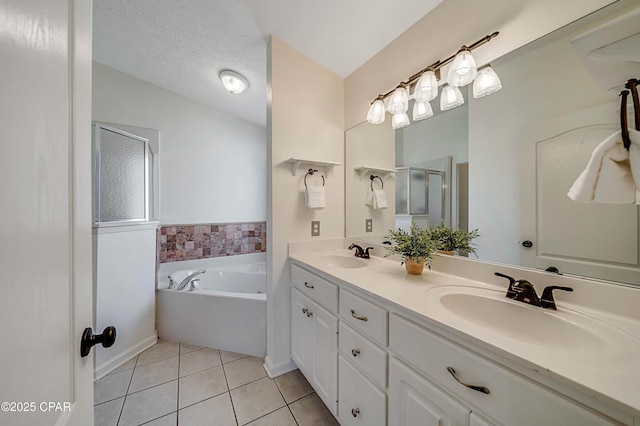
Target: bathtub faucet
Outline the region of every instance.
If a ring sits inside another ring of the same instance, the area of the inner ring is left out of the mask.
[[[199,270],[189,275],[183,280],[181,281],[176,290],[178,291],[182,290],[197,276],[206,272],[206,270]]]

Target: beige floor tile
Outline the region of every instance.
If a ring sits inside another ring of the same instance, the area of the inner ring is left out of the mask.
[[[179,342],[163,341],[163,343],[158,343],[150,348],[141,353],[138,357],[137,367],[161,360],[179,355]]]
[[[213,368],[206,370],[179,379],[179,400],[178,407],[180,409],[220,394],[228,390],[224,372],[221,365]]]
[[[248,424],[248,426],[298,426],[290,411],[286,406],[276,411],[258,419]]]
[[[98,404],[124,396],[127,392],[133,371],[132,369],[117,373],[108,375],[94,383],[94,404]]]
[[[202,426],[206,425],[225,426],[236,426],[236,420],[229,393],[226,392],[220,395],[183,409],[178,412],[178,424],[184,426]]]
[[[176,380],[161,385],[132,394],[127,395],[124,405],[120,421],[119,426],[136,426],[141,424],[161,417],[171,413],[177,410],[177,403],[178,381]]]
[[[204,346],[199,346],[193,345],[186,343],[182,343],[181,341],[180,346],[180,353],[181,355],[190,352],[204,348],[202,347]]]
[[[108,374],[112,374],[127,370],[132,369],[136,366],[137,356],[136,356],[121,365],[117,368]]]
[[[141,366],[135,368],[129,389],[129,394],[174,380],[178,378],[178,356],[170,358]]]
[[[116,426],[118,422],[124,400],[124,396],[115,400],[110,401],[99,405],[94,406],[94,426]]]
[[[177,412],[173,412],[173,413],[151,421],[151,422],[145,423],[142,425],[147,426],[176,426],[177,422]]]
[[[314,393],[293,403],[289,406],[299,426],[326,426],[339,426],[339,424],[317,394]]]
[[[206,369],[221,365],[221,361],[219,351],[216,349],[205,348],[191,352],[184,355],[180,356],[180,378]]]
[[[220,351],[220,352],[223,364],[225,364],[247,356],[249,355],[232,352],[221,350]]]
[[[282,393],[285,400],[288,404],[312,393],[313,393],[313,389],[301,372],[299,370],[295,370],[275,378],[275,382]]]
[[[237,419],[239,424],[243,425],[285,406],[285,402],[273,380],[266,377],[235,389],[231,390],[231,396],[235,410]]]
[[[224,364],[224,367],[230,389],[233,389],[248,383],[267,376],[266,372],[263,367],[264,361],[260,358],[249,356]]]

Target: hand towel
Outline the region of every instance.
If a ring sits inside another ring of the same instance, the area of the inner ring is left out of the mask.
[[[585,170],[579,175],[567,194],[572,200],[585,203],[600,203],[627,204],[636,202],[637,185],[640,181],[640,132],[629,129],[632,142],[629,152],[624,148],[620,131],[615,132],[596,147],[593,152]],[[632,170],[638,170],[634,177]],[[633,157],[633,166],[630,164]]]
[[[367,194],[365,200],[365,205],[370,207],[375,208],[374,206],[375,204],[375,199],[373,190],[367,190]]]
[[[305,194],[305,205],[310,209],[321,209],[325,208],[325,191],[324,186],[312,186],[310,185],[306,187]]]
[[[375,189],[371,192],[373,192],[374,198],[374,209],[383,209],[388,208],[387,198],[385,193],[384,190],[380,189]]]

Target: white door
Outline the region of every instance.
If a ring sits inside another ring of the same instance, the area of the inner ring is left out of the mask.
[[[0,425],[93,425],[92,357],[80,358],[80,339],[83,329],[92,325],[91,189],[90,156],[91,86],[91,1],[84,0],[0,0],[0,124],[2,153],[0,157],[0,392]]]
[[[637,282],[640,275],[638,230],[640,225],[640,207],[632,204],[599,204],[575,202],[566,195],[573,182],[584,169],[595,147],[606,138],[619,129],[618,102],[583,110],[535,124],[523,134],[528,136],[522,150],[521,171],[521,241],[532,241],[532,247],[520,247],[522,265],[542,269],[555,266],[563,273],[587,276],[621,282]]]

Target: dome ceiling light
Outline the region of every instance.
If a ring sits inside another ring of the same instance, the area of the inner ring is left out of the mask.
[[[223,70],[219,73],[219,77],[224,86],[230,93],[235,94],[239,94],[243,92],[247,89],[249,85],[248,81],[245,77],[234,71],[230,70]]]

